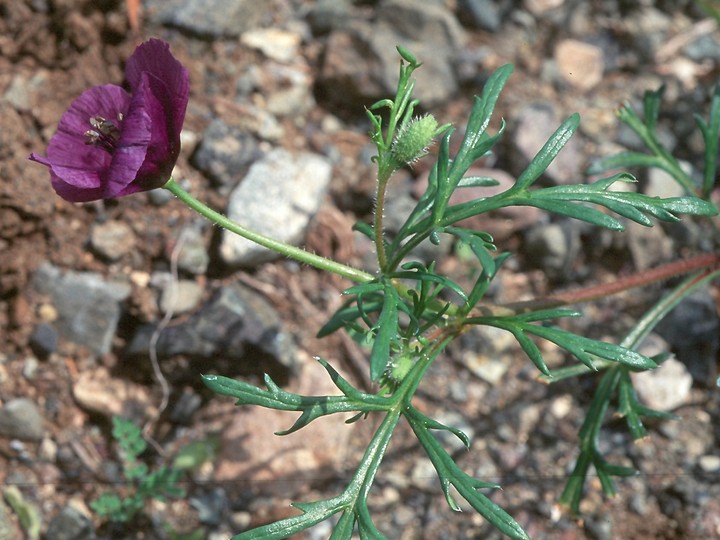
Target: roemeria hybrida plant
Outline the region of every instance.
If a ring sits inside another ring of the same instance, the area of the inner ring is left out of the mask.
[[[60,197],[72,202],[82,202],[119,197],[160,187],[169,180],[180,150],[180,136],[189,97],[189,73],[171,53],[168,44],[158,39],[151,39],[138,47],[127,62],[125,73],[130,89],[129,93],[121,87],[111,84],[93,87],[76,99],[62,117],[56,133],[49,142],[46,158],[31,153],[30,159],[47,166],[50,170],[52,186]]]
[[[49,167],[53,186],[61,197],[76,202],[118,197],[163,186],[185,204],[223,228],[295,260],[355,282],[343,292],[346,300],[318,333],[320,337],[343,330],[368,347],[368,366],[374,392],[356,388],[325,360],[317,358],[340,392],[325,396],[304,396],[284,390],[266,374],[263,387],[214,374],[203,375],[203,382],[216,393],[236,398],[237,403],[300,413],[293,426],[277,435],[293,433],[321,417],[339,414],[347,424],[371,416],[382,417],[344,492],[320,501],[293,504],[302,513],[240,533],[235,540],[286,539],[336,515],[332,538],[351,540],[357,530],[363,538],[386,538],[373,521],[367,500],[395,429],[401,420],[408,424],[431,461],[450,509],[460,510],[459,496],[507,537],[529,539],[521,524],[480,490],[499,487],[471,476],[455,461],[437,432],[448,431],[470,449],[471,439],[458,428],[444,425],[415,406],[414,397],[428,370],[451,342],[475,326],[493,327],[511,333],[547,383],[595,372],[604,372],[580,435],[580,455],[560,501],[578,514],[588,470],[592,464],[607,495],[615,493],[613,477],[632,475],[634,470],[607,462],[598,445],[601,427],[610,402],[617,399],[634,439],[646,436],[641,417],[666,417],[666,412],[652,411],[636,400],[631,373],[656,368],[662,357],[647,358],[635,350],[651,330],[683,298],[720,275],[720,254],[714,253],[680,261],[611,283],[545,298],[499,305],[485,295],[511,253],[501,251],[490,234],[465,227],[466,219],[510,206],[527,206],[620,232],[627,220],[649,227],[654,219],[673,223],[679,215],[716,216],[719,211],[708,198],[715,186],[717,142],[720,137],[720,88],[707,122],[700,122],[709,155],[702,198],[691,195],[661,199],[631,190],[610,189],[614,184],[635,182],[631,174],[619,173],[587,183],[545,187],[535,184],[579,127],[579,115],[573,113],[561,124],[508,190],[455,204],[451,200],[456,189],[497,186],[493,178],[469,175],[474,163],[495,150],[504,133],[504,122],[495,134],[487,131],[497,101],[513,67],[501,66],[489,78],[474,103],[458,152],[451,154],[452,127],[439,126],[432,116],[414,117],[413,72],[421,65],[410,52],[400,47],[400,75],[395,98],[378,101],[366,110],[371,124],[370,137],[377,149],[376,212],[374,223],[357,223],[356,229],[376,243],[377,269],[372,274],[269,238],[226,218],[185,192],[170,176],[180,148],[179,138],[188,98],[188,72],[173,58],[166,43],[153,39],[140,46],[128,61],[125,73],[132,93],[114,85],[98,86],[81,95],[63,116],[44,158],[33,154],[30,158]],[[639,320],[620,344],[592,340],[554,325],[553,320],[580,314],[569,306],[690,272],[690,276],[677,285]],[[396,171],[426,155],[428,146],[439,136],[438,152],[424,192],[393,236],[384,234],[385,189]],[[670,172],[681,185],[692,187],[678,163],[654,136],[660,93],[648,93],[645,99],[646,118],[642,120],[626,107],[621,116],[657,154],[654,161],[634,153],[609,158],[596,173],[650,162]],[[465,286],[438,272],[435,260],[426,265],[414,259],[413,250],[426,240],[439,244],[441,235],[467,246],[475,259],[475,282]],[[580,362],[554,369],[547,366],[537,340],[552,342]]]

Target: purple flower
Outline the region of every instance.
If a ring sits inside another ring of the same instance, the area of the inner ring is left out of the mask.
[[[29,159],[47,166],[50,170],[52,186],[60,197],[72,202],[82,202],[119,197],[163,186],[169,179],[180,150],[180,135],[189,96],[189,79],[187,71],[171,54],[168,43],[152,38],[138,47],[127,62],[125,72],[131,93],[116,85],[104,85],[91,88],[75,100],[61,118],[57,131],[48,144],[47,158],[32,154]]]

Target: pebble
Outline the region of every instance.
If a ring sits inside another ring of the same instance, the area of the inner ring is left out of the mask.
[[[92,522],[88,517],[72,506],[68,505],[61,509],[59,513],[49,522],[45,537],[46,540],[95,540],[95,530]]]
[[[197,495],[190,497],[189,501],[191,506],[197,510],[198,514],[198,520],[205,525],[217,525],[221,523],[222,515],[229,506],[229,502],[224,489],[219,487],[207,492],[201,492]]]
[[[52,303],[57,310],[58,318],[54,325],[61,337],[88,348],[96,354],[105,354],[110,351],[121,313],[121,303],[130,296],[131,287],[128,283],[108,281],[99,274],[88,272],[63,272],[49,263],[43,263],[34,274],[32,280],[33,288],[43,294],[49,294],[52,298]]]
[[[181,279],[177,281],[168,280],[162,289],[159,301],[159,307],[162,313],[166,313],[170,312],[174,315],[179,315],[193,310],[199,305],[204,293],[204,288],[196,282],[192,280]]]
[[[689,59],[698,62],[710,60],[714,62],[720,61],[720,43],[716,36],[716,32],[712,32],[701,36],[684,47],[682,51]]]
[[[500,27],[501,23],[501,15],[500,8],[497,2],[492,0],[459,0],[457,10],[460,21],[472,27],[493,32],[497,31]]]
[[[674,258],[675,253],[674,249],[673,242],[664,231],[664,229],[658,226],[648,227],[643,226],[634,222],[627,222],[623,224],[625,228],[624,239],[630,252],[634,266],[637,271],[645,270],[659,265]]]
[[[194,413],[198,411],[202,404],[202,399],[199,394],[195,393],[192,389],[186,388],[182,392],[178,397],[170,412],[170,419],[173,423],[181,425],[191,425]]]
[[[631,373],[634,388],[641,402],[650,408],[661,411],[672,411],[688,402],[692,385],[692,377],[683,363],[674,358],[669,358],[656,369],[637,373]]]
[[[318,0],[309,9],[307,16],[307,20],[313,33],[317,35],[325,35],[335,30],[342,30],[350,26],[360,18],[353,10],[353,0]]]
[[[540,16],[563,5],[565,0],[525,0],[524,3],[525,8],[533,14],[533,15]]]
[[[185,227],[180,234],[178,242],[182,242],[178,255],[177,264],[179,270],[194,275],[204,275],[208,268],[210,262],[210,258],[203,233],[203,225],[197,224],[192,224]]]
[[[651,167],[646,171],[647,179],[644,189],[644,193],[649,196],[654,197],[667,198],[685,196],[685,189],[674,179],[674,177],[664,170],[659,168]],[[686,163],[680,163],[687,173],[691,167]]]
[[[576,258],[581,246],[578,228],[574,223],[565,221],[546,224],[534,227],[528,233],[525,240],[523,249],[531,265],[540,268],[553,281],[563,281],[569,278],[573,269],[573,263]]]
[[[72,391],[74,398],[81,407],[89,411],[100,414],[106,417],[119,416],[132,419],[143,420],[155,416],[155,409],[147,387],[128,380],[112,377],[109,371],[102,367],[92,370],[83,371],[73,385]]]
[[[573,39],[566,39],[559,42],[556,46],[554,55],[559,75],[564,81],[581,92],[586,92],[596,87],[603,80],[604,66],[604,54],[602,49],[594,45]]]
[[[701,470],[705,473],[716,473],[720,472],[720,455],[710,454],[712,455],[704,455],[700,456],[698,460],[698,464]]]
[[[265,108],[270,114],[280,117],[290,117],[296,120],[312,108],[315,103],[312,92],[313,80],[308,71],[307,66],[291,66],[277,65],[268,67],[267,71],[273,87],[268,89]],[[266,133],[264,138],[268,140],[275,140],[274,136],[268,138]]]
[[[39,408],[35,402],[27,398],[17,398],[6,402],[0,409],[0,436],[27,441],[41,441],[45,432],[44,425],[44,420]]]
[[[275,28],[264,28],[251,30],[243,33],[241,37],[241,43],[249,47],[260,50],[265,56],[278,62],[285,63],[290,62],[296,58],[298,54],[298,48],[301,42],[301,37],[299,34]]]
[[[22,372],[23,376],[28,380],[32,380],[36,377],[39,365],[38,359],[33,356],[30,356],[24,360],[23,365]]]
[[[265,3],[254,0],[148,0],[144,5],[147,10],[150,20],[181,29],[192,35],[211,38],[232,37],[238,37],[244,32],[256,27],[260,22],[263,16],[267,15],[269,8]]]
[[[331,177],[331,167],[328,161],[319,155],[308,153],[292,154],[284,149],[276,149],[267,154],[264,158],[253,164],[247,175],[238,187],[231,193],[226,213],[229,219],[234,220],[250,229],[285,243],[296,245],[301,242],[310,221],[323,203]],[[277,258],[282,255],[224,230],[219,252],[223,261],[230,266],[254,266]]]
[[[562,419],[566,417],[571,413],[573,406],[573,400],[571,396],[566,394],[557,397],[553,399],[550,405],[550,411],[553,416],[558,419]]]
[[[40,358],[46,358],[57,350],[59,339],[58,333],[52,325],[45,323],[39,323],[33,330],[29,338],[28,344],[33,352]]]
[[[92,228],[90,236],[90,243],[91,247],[97,254],[110,261],[115,261],[134,250],[136,242],[135,235],[130,226],[124,222],[111,220],[104,223],[95,224]]]
[[[230,126],[220,119],[215,119],[210,124],[204,134],[197,150],[192,159],[193,165],[206,174],[216,185],[224,187],[231,187],[237,184],[245,173],[252,162],[256,160],[260,154],[257,142],[254,137],[235,127]]]
[[[433,490],[437,485],[437,473],[433,464],[429,458],[422,457],[417,459],[414,463],[410,475],[411,481],[414,486],[424,490]]]

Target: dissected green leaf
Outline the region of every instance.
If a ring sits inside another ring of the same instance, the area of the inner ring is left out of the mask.
[[[278,410],[297,411],[302,413],[290,429],[276,433],[282,436],[294,432],[320,417],[337,413],[382,411],[388,409],[388,400],[382,396],[362,394],[361,397],[353,396],[305,396],[284,391],[266,374],[264,380],[268,390],[265,390],[246,382],[216,375],[202,375],[203,382],[214,392],[236,398],[238,405],[252,404]]]
[[[436,470],[444,493],[449,506],[456,511],[461,510],[448,489],[452,486],[467,500],[469,504],[502,533],[514,539],[529,540],[529,537],[518,523],[503,509],[477,490],[481,488],[498,488],[495,484],[486,483],[471,477],[459,468],[452,458],[432,434],[428,430],[427,418],[412,407],[408,407],[404,414]]]
[[[587,338],[555,327],[533,324],[534,321],[545,320],[560,316],[569,316],[578,313],[570,310],[544,310],[542,311],[508,317],[475,317],[467,319],[468,324],[483,324],[507,330],[513,334],[538,368],[548,377],[549,373],[538,348],[527,339],[527,334],[531,334],[551,342],[566,350],[591,369],[596,369],[592,359],[596,357],[626,365],[632,369],[643,370],[655,368],[657,364],[652,360],[634,351],[621,346]]]

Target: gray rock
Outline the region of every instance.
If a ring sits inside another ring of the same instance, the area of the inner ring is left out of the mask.
[[[245,31],[257,27],[264,16],[270,13],[270,4],[253,0],[148,0],[144,5],[151,21],[179,28],[193,35],[205,37],[237,37]]]
[[[415,95],[426,106],[436,105],[445,101],[457,91],[457,83],[453,67],[453,61],[457,52],[464,44],[465,37],[461,27],[450,11],[439,5],[422,4],[408,0],[394,0],[381,3],[375,21],[361,20],[355,21],[346,28],[331,33],[326,44],[326,54],[318,82],[330,101],[343,106],[367,104],[371,100],[394,94],[397,83],[399,57],[395,48],[398,44],[410,50],[424,66],[413,74],[417,82]]]
[[[39,360],[32,355],[24,360],[22,368],[22,373],[25,378],[29,380],[33,380],[36,377],[39,365]]]
[[[128,283],[106,281],[100,274],[87,272],[64,272],[49,264],[42,264],[32,278],[32,287],[41,293],[50,295],[58,316],[55,326],[62,337],[80,345],[86,346],[96,354],[106,354],[111,350],[112,339],[115,334],[121,313],[121,303],[130,296],[131,288]]]
[[[275,116],[297,118],[305,113],[314,106],[315,102],[312,93],[312,85],[314,81],[310,75],[308,67],[304,65],[297,66],[271,65],[267,66],[266,73],[273,83],[273,88],[268,93],[265,107],[268,112]]]
[[[614,536],[614,521],[611,514],[605,513],[601,515],[591,516],[585,521],[585,529],[591,538],[598,540],[611,540]]]
[[[195,275],[203,275],[207,270],[210,261],[210,257],[208,252],[202,230],[204,223],[198,223],[186,226],[181,232],[178,242],[182,242],[178,255],[177,264],[179,270]]]
[[[133,250],[135,246],[135,235],[129,225],[121,221],[108,221],[104,223],[99,223],[93,226],[90,236],[90,245],[95,252],[104,258],[110,261],[116,261]]]
[[[40,357],[45,358],[57,350],[59,337],[57,332],[52,325],[45,323],[40,323],[34,328],[32,333],[29,338],[29,344],[34,353]]]
[[[677,305],[660,323],[657,328],[657,332],[669,343],[678,360],[685,364],[696,382],[709,386],[714,385],[717,374],[716,360],[720,346],[720,322],[712,295],[708,289],[704,288],[692,294]]]
[[[79,511],[71,506],[65,506],[49,523],[45,536],[46,540],[94,540],[96,537],[94,528],[91,520]]]
[[[313,33],[323,35],[335,30],[340,30],[348,28],[352,22],[358,20],[359,16],[354,13],[352,9],[352,0],[318,0],[308,13],[307,19]]]
[[[551,223],[535,227],[528,232],[524,244],[524,250],[527,257],[531,260],[531,264],[543,270],[551,280],[561,281],[571,276],[572,264],[580,248],[580,241],[578,229],[568,222],[565,223]]]
[[[44,421],[40,411],[36,403],[29,399],[25,398],[19,398],[8,401],[0,410],[0,436],[22,440],[35,441],[41,440],[44,434]]]
[[[208,492],[199,494],[194,496],[189,499],[190,505],[198,511],[198,520],[202,523],[208,525],[218,525],[221,521],[222,515],[230,505],[224,489],[218,487]]]
[[[683,48],[683,52],[687,57],[696,62],[701,62],[705,60],[710,60],[716,62],[720,60],[720,44],[714,32],[703,35],[690,43]]]
[[[180,395],[170,411],[170,419],[172,423],[183,425],[191,425],[194,413],[202,406],[202,399],[200,395],[195,392],[190,388],[185,388]]]
[[[237,184],[245,173],[252,162],[259,157],[260,153],[256,140],[250,135],[235,127],[229,126],[220,119],[214,119],[203,136],[198,149],[192,159],[193,165],[203,172],[214,182],[220,186],[231,187]]]
[[[240,366],[236,361],[246,358],[246,354],[253,354],[253,364],[261,365],[263,359],[282,365],[285,372],[294,368],[295,354],[291,337],[284,331],[281,319],[272,306],[261,296],[250,289],[237,285],[220,288],[200,310],[183,323],[169,326],[162,331],[157,342],[157,351],[159,356],[185,355],[204,358],[219,357],[225,362],[232,362],[234,369],[252,371],[253,366]],[[147,325],[140,328],[134,336],[126,352],[130,355],[147,354],[150,339],[155,329],[155,325]]]
[[[331,178],[331,167],[328,161],[320,156],[308,153],[292,154],[285,150],[278,149],[269,153],[261,160],[253,164],[244,180],[232,193],[228,203],[227,216],[248,228],[286,243],[297,244],[302,240],[308,225],[323,201]],[[219,254],[224,262],[231,266],[252,266],[280,257],[277,253],[224,230]]]
[[[494,32],[500,28],[501,22],[501,8],[496,0],[459,0],[457,10],[460,21],[471,27]]]
[[[183,280],[173,281],[168,279],[164,285],[160,294],[159,305],[161,312],[165,313],[172,312],[174,316],[194,310],[199,304],[204,293],[203,287],[193,280]]]

